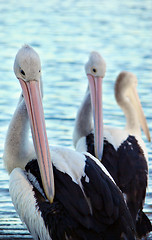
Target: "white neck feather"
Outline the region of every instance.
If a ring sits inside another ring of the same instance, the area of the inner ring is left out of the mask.
[[[14,168],[19,167],[23,169],[28,161],[31,160],[31,153],[33,156],[33,147],[32,142],[30,145],[29,138],[29,124],[28,115],[26,107],[24,100],[20,97],[16,110],[13,116],[8,129],[4,148],[4,155],[3,157],[5,166],[8,172],[11,173],[11,172]]]
[[[91,99],[89,89],[89,87],[88,87],[83,101],[79,109],[76,117],[74,130],[73,135],[73,143],[75,148],[76,146],[76,145],[78,141],[81,137],[86,136],[93,130],[92,112]]]
[[[137,113],[134,107],[131,102],[130,102],[128,98],[123,98],[122,98],[120,103],[119,101],[119,104],[123,111],[125,115],[126,119],[126,130],[127,130],[129,134],[137,135],[141,135],[140,123],[138,117]]]

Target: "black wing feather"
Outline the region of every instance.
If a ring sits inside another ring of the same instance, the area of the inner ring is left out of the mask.
[[[134,136],[129,136],[126,141],[124,141],[121,145],[118,150],[119,162],[118,166],[119,178],[119,183],[118,185],[122,191],[123,192],[128,195],[127,196],[127,203],[129,208],[130,208],[133,218],[135,219],[139,209],[142,209],[144,202],[144,201],[146,194],[146,190],[148,178],[148,169],[147,162],[144,156],[144,154],[142,150]]]
[[[118,188],[102,170],[90,157],[86,156],[87,158],[85,168],[85,172],[89,179],[89,182],[86,182],[84,178],[82,178],[82,182],[83,184],[84,190],[92,205],[92,209],[94,217],[100,222],[101,226],[104,230],[108,229],[109,225],[115,224],[116,220],[120,221],[119,225],[121,225],[121,229],[117,229],[118,231],[123,232],[127,232],[126,226],[120,224],[123,217],[127,221],[127,225],[130,229],[130,235],[133,230],[134,226],[132,222],[132,219],[130,215],[127,207],[124,201],[122,194]],[[96,194],[99,195],[102,200],[101,202],[102,206],[102,210],[98,212],[98,204],[97,206],[94,199]],[[119,240],[120,234],[119,237],[117,236]],[[96,186],[100,186],[100,188],[98,187]],[[94,171],[91,170],[94,169]],[[110,228],[112,227],[111,225]]]
[[[110,144],[105,138],[104,141],[104,146],[103,150],[102,163],[106,168],[117,184],[118,180],[118,156],[117,152],[114,148],[112,144]],[[87,135],[86,138],[87,152],[91,153],[94,157],[95,156],[94,147],[94,135],[95,134],[91,133]]]
[[[120,191],[117,187],[102,170],[90,157],[86,156],[86,162],[84,171],[84,175],[81,180],[83,191],[77,183],[75,183],[69,175],[60,171],[54,166],[55,194],[54,202],[50,204],[47,199],[40,194],[34,186],[33,187],[37,201],[37,204],[47,227],[53,240],[67,240],[65,239],[74,240],[90,240],[94,239],[99,240],[109,240],[112,234],[114,239],[119,239],[122,233],[126,234],[128,240],[134,239],[134,226],[131,218]],[[41,186],[42,186],[40,174],[37,162],[38,161],[34,160],[26,165],[26,171],[30,171],[36,178]],[[122,223],[127,221],[127,227]]]

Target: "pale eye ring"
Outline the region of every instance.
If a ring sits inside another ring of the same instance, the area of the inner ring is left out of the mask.
[[[97,73],[97,69],[94,67],[92,67],[92,73],[95,74]]]

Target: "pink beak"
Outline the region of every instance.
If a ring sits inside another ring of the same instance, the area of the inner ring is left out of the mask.
[[[95,156],[100,160],[102,159],[103,149],[103,123],[102,104],[102,78],[100,77],[95,77],[90,74],[88,74],[87,77],[88,77],[90,90],[92,106],[93,111],[94,127],[94,138]]]
[[[42,182],[45,193],[47,197],[50,202],[53,202],[55,189],[54,191],[54,178],[52,165],[51,160],[50,153],[47,136],[46,131],[44,115],[42,101],[42,99],[40,91],[40,84],[39,82],[34,80],[28,81],[27,82],[21,79],[19,79],[23,92],[24,98],[26,105],[30,121],[31,128],[34,145],[37,157],[37,159],[40,171]]]

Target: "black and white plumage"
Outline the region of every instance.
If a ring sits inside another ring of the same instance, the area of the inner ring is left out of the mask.
[[[17,54],[14,66],[16,75],[20,82],[23,90],[24,99],[20,101],[8,131],[5,145],[4,158],[6,168],[10,169],[10,184],[9,189],[14,206],[22,221],[26,224],[34,239],[57,240],[63,239],[67,240],[78,239],[102,239],[106,240],[117,239],[135,239],[134,234],[134,224],[124,200],[121,192],[114,182],[112,178],[105,168],[98,160],[88,153],[84,154],[62,147],[51,147],[50,150],[47,144],[47,137],[45,129],[43,109],[41,100],[40,87],[40,66],[39,57],[32,48],[26,45],[21,48]],[[24,124],[28,122],[27,111],[30,121],[35,151],[33,149],[33,156],[30,160],[32,154],[31,150],[29,159],[24,157],[24,152],[29,151],[22,146],[21,151],[18,147],[28,140],[23,138],[27,138],[27,133],[24,129]],[[14,163],[9,162],[8,153],[12,149],[16,157],[20,157],[22,164],[18,167],[18,159],[13,158]],[[20,105],[23,100],[23,106],[28,109],[20,112]],[[13,137],[10,133],[11,142],[9,138],[10,131],[13,131]],[[19,123],[19,128],[13,128]],[[13,144],[16,138],[16,145]],[[36,156],[37,160],[32,160]],[[48,170],[52,167],[52,171]]]
[[[66,158],[63,157],[63,152],[65,151],[67,157],[67,149],[56,149],[52,149],[51,153],[53,162],[54,157],[53,155],[59,159],[53,163],[53,168],[55,183],[55,196],[52,204],[48,201],[45,195],[42,184],[37,161],[33,160],[26,165],[26,171],[19,169],[14,169],[11,175],[10,184],[10,191],[13,203],[17,211],[23,222],[25,222],[34,239],[100,239],[120,239],[120,235],[124,239],[136,239],[133,237],[132,220],[129,214],[121,193],[118,188],[102,170],[100,166],[93,160],[91,155],[84,155],[68,150],[70,161],[74,161],[72,165],[74,169],[69,168],[69,163]],[[79,170],[79,174],[77,177],[78,171],[75,171],[76,166]],[[61,170],[60,161],[64,165]],[[24,181],[24,185],[20,184]]]
[[[148,232],[152,231],[152,226],[148,218],[142,211],[146,194],[148,175],[147,153],[144,142],[141,137],[140,125],[142,127],[149,141],[150,140],[150,136],[145,117],[144,116],[136,89],[137,83],[137,78],[132,73],[122,72],[118,77],[116,82],[115,89],[116,100],[125,113],[127,123],[125,129],[114,128],[105,126],[103,129],[103,124],[102,117],[100,117],[101,121],[99,121],[99,117],[97,117],[94,110],[97,103],[102,109],[101,99],[102,99],[101,95],[99,100],[93,101],[92,94],[93,96],[92,89],[88,87],[83,101],[79,109],[77,114],[73,136],[73,142],[76,149],[81,152],[87,151],[98,157],[95,151],[97,148],[94,138],[100,138],[101,134],[104,136],[102,163],[107,169],[117,184],[124,194],[133,219],[135,224],[138,237],[145,236]],[[103,60],[97,52],[93,52],[85,68],[87,76],[91,74],[93,80],[97,75],[100,82],[102,77],[101,70],[105,71],[105,64],[103,65]],[[94,135],[94,128],[92,122],[92,114],[94,121],[94,126],[101,124],[100,130],[104,133],[99,132],[99,137]],[[90,85],[90,78],[89,83]]]

